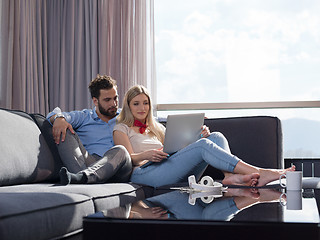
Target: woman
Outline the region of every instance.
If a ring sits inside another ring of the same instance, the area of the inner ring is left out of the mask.
[[[165,128],[159,123],[154,120],[152,112],[152,107],[150,95],[145,87],[138,85],[129,89],[125,96],[122,110],[117,119],[118,122],[114,128],[113,132],[114,142],[117,145],[123,145],[128,151],[131,157],[134,168],[131,178],[132,182],[149,185],[155,187],[186,181],[188,176],[195,175],[198,180],[208,164],[223,171],[225,175],[222,183],[226,185],[235,184],[239,185],[262,186],[270,182],[278,179],[280,175],[288,171],[295,171],[295,166],[284,170],[264,169],[249,165],[230,153],[228,142],[222,134],[217,132],[210,133],[208,128],[204,125],[201,139],[189,145],[171,156],[162,151]],[[149,161],[155,162],[147,167],[142,166]]]

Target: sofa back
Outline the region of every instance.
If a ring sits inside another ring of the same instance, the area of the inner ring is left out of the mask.
[[[259,167],[268,168],[284,168],[283,151],[283,140],[281,122],[277,117],[263,116],[254,116],[252,117],[237,117],[229,118],[205,119],[205,124],[209,127],[211,132],[216,131],[223,133],[227,139],[232,153],[246,162]],[[213,168],[214,167],[209,166],[204,174],[212,176],[216,179],[222,179],[223,177],[222,172]]]
[[[45,125],[45,121],[50,125],[43,116],[39,115],[32,116],[24,112],[4,109],[0,109],[0,167],[0,186],[27,183],[50,181],[56,181],[58,178],[58,171],[61,161],[60,159],[49,146],[45,138],[40,129],[35,122],[33,117],[37,117],[40,123]]]

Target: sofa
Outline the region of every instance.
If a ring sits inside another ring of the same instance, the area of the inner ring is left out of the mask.
[[[102,210],[106,210],[144,198],[145,194],[143,186],[132,183],[76,184],[72,184],[65,186],[59,184],[58,172],[62,165],[57,149],[52,137],[52,128],[48,121],[41,114],[31,114],[21,111],[0,108],[0,201],[0,240],[13,239],[81,239],[83,217]],[[228,138],[232,152],[247,162],[263,167],[271,167],[278,168],[283,167],[282,152],[282,133],[279,118],[260,116],[258,117],[247,117],[212,119],[206,119],[205,124],[213,131],[220,131]],[[204,174],[209,175],[216,179],[222,179],[222,172],[209,166]]]

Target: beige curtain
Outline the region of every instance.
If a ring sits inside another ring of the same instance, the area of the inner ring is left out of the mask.
[[[111,75],[117,80],[120,98],[122,99],[126,90],[131,86],[137,84],[143,84],[149,88],[155,100],[155,74],[153,24],[153,1],[145,0],[46,0],[3,0],[2,4],[1,25],[1,69],[1,90],[0,101],[1,107],[24,110],[30,112],[38,112],[45,114],[58,105],[65,111],[92,107],[92,103],[88,89],[88,84],[98,73]]]
[[[46,61],[47,57],[46,46],[46,21],[45,17],[46,2],[41,0],[17,1],[3,0],[1,3],[1,27],[0,31],[1,35],[0,49],[1,47],[0,70],[0,106],[5,108],[25,110],[32,112],[38,112],[45,113],[48,109],[48,86],[47,65]]]

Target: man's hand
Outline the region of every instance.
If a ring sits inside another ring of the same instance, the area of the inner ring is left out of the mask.
[[[64,142],[66,135],[67,130],[68,128],[73,135],[75,133],[73,128],[71,124],[70,124],[63,118],[56,118],[55,122],[54,120],[52,131],[53,131],[53,137],[56,144],[59,144],[60,142],[60,136],[61,138],[61,142]]]

